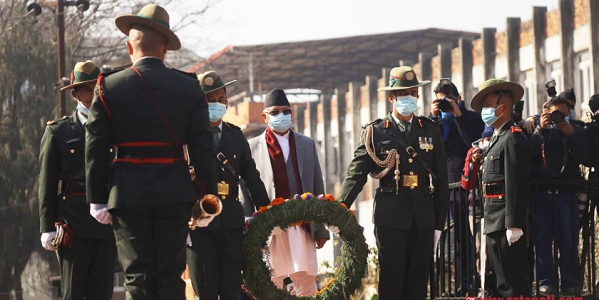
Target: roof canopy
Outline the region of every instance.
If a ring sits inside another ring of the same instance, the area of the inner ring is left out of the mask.
[[[437,54],[437,44],[450,44],[455,48],[460,38],[475,39],[480,37],[478,33],[437,29],[425,29],[402,32],[308,41],[246,46],[229,46],[206,60],[197,64],[190,70],[199,73],[209,70],[216,70],[225,81],[237,79],[237,83],[226,88],[229,95],[252,90],[256,93],[266,93],[274,88],[288,89],[297,88],[306,88],[317,89],[327,93],[332,93],[334,88],[345,86],[352,81],[363,81],[366,75],[381,76],[381,68],[398,66],[400,60],[406,61],[410,64],[416,63],[420,52],[431,52]],[[251,89],[250,78],[254,83]]]

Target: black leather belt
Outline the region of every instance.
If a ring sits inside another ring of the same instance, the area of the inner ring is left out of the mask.
[[[493,198],[497,196],[501,196],[501,197],[505,196],[506,191],[504,181],[499,181],[501,182],[483,183],[482,185],[482,189],[484,197],[491,198]]]
[[[162,146],[138,147],[140,146],[132,147],[116,147],[116,158],[176,158],[180,158],[182,152],[174,146],[170,145],[168,146]]]
[[[66,192],[67,187],[68,189],[68,194],[72,194],[72,195],[85,197],[86,195],[86,189],[85,182],[77,181],[75,181],[71,182],[70,187],[68,181],[64,181],[62,184],[62,195]]]

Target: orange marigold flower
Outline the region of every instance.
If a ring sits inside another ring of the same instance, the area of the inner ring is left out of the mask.
[[[356,216],[356,215],[354,211],[350,209],[349,211],[355,218]]]
[[[261,206],[258,211],[258,213],[262,213],[268,210],[268,207],[266,206]]]
[[[325,199],[331,202],[335,202],[336,200],[331,194],[327,194],[323,197],[325,197]]]
[[[285,199],[281,197],[279,197],[275,199],[269,204],[274,207],[275,206],[277,206],[285,203]]]
[[[345,203],[340,203],[340,204],[343,208],[348,209],[348,208]]]

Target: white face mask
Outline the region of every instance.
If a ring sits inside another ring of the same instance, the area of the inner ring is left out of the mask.
[[[489,140],[484,140],[479,143],[479,148],[484,149],[488,148],[489,144]]]

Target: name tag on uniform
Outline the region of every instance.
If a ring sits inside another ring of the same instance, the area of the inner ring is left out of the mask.
[[[67,144],[70,144],[71,143],[80,141],[80,138],[74,138],[69,140],[65,143]]]
[[[382,145],[386,145],[391,144],[392,141],[390,140],[383,140],[385,141],[381,141],[380,144]]]

